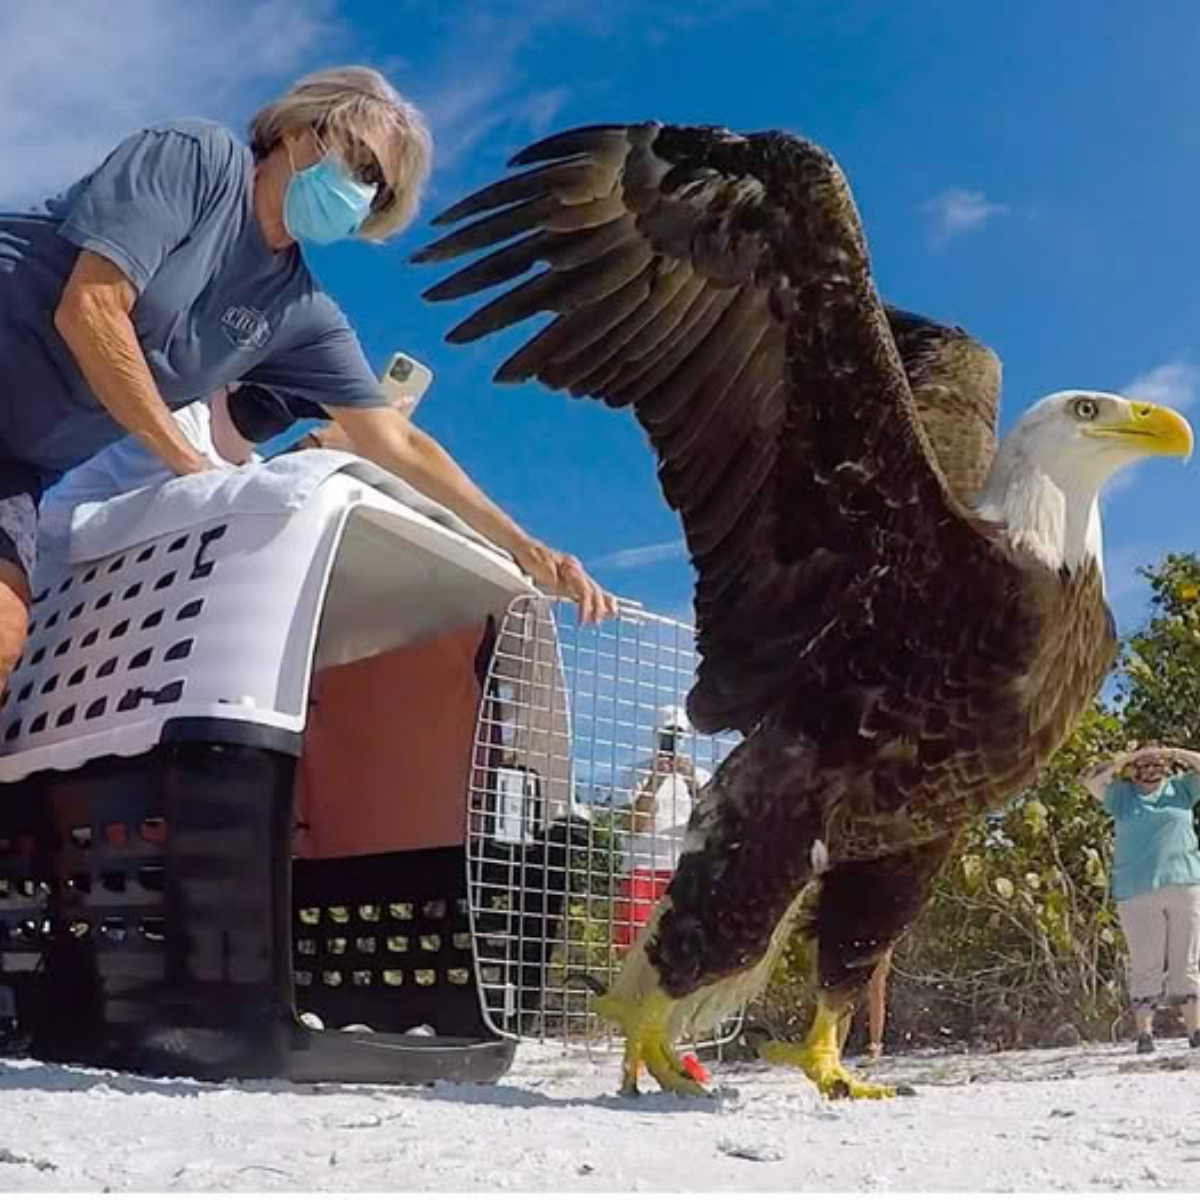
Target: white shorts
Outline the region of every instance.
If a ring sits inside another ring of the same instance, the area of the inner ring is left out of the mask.
[[[1130,952],[1130,997],[1134,1007],[1151,1006],[1165,995],[1170,1000],[1200,999],[1200,885],[1171,885],[1140,894],[1118,903],[1118,913]]]

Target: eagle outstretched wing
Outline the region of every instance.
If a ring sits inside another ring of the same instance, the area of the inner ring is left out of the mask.
[[[643,125],[592,126],[553,136],[519,153],[509,165],[531,168],[473,194],[436,218],[440,226],[477,218],[415,254],[415,262],[436,262],[491,250],[424,293],[432,301],[452,300],[519,279],[540,262],[548,268],[498,295],[450,331],[449,342],[465,343],[547,311],[556,317],[497,370],[498,383],[530,380],[633,410],[656,450],[664,497],[680,514],[697,577],[695,596],[701,668],[688,706],[699,728],[749,728],[801,678],[804,660],[819,643],[854,641],[885,578],[890,628],[903,631],[905,605],[939,608],[952,602],[926,568],[934,558],[974,569],[973,587],[987,587],[986,571],[1011,573],[1013,562],[961,503],[981,483],[992,454],[999,372],[995,357],[960,332],[883,307],[872,284],[864,239],[848,185],[834,160],[816,144],[779,132],[739,135],[720,128]],[[1013,581],[995,579],[998,595]]]

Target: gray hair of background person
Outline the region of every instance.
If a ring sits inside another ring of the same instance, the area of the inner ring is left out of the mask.
[[[249,123],[251,147],[256,160],[267,156],[284,135],[314,128],[328,147],[352,168],[363,167],[364,148],[378,162],[384,181],[357,236],[366,241],[382,241],[403,229],[415,217],[421,192],[432,165],[432,138],[419,109],[403,98],[380,73],[363,65],[320,70],[297,80],[284,95],[260,109]]]

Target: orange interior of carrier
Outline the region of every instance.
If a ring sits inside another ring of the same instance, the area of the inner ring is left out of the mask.
[[[487,628],[479,623],[350,663],[323,668],[313,678],[309,715],[295,789],[295,856],[305,858],[330,858],[460,845],[466,840],[467,804],[476,721],[481,695],[477,661]]]

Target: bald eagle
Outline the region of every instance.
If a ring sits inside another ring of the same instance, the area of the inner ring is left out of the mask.
[[[745,736],[702,793],[670,888],[599,1009],[625,1032],[624,1087],[635,1091],[640,1061],[667,1090],[700,1091],[672,1049],[682,1031],[706,1026],[763,985],[810,885],[804,928],[816,943],[818,1010],[802,1045],[765,1044],[765,1058],[798,1064],[826,1095],[883,1096],[890,1090],[854,1079],[839,1061],[837,1025],[877,962],[921,911],[959,830],[1033,781],[1105,676],[1115,651],[1114,626],[1104,600],[1098,491],[1116,469],[1144,456],[1190,454],[1191,428],[1172,410],[1098,391],[1061,391],[1035,403],[997,447],[998,358],[962,331],[883,305],[872,282],[862,230],[846,180],[827,151],[795,135],[647,124],[577,128],[525,148],[509,165],[524,168],[456,204],[434,221],[457,229],[415,254],[424,263],[489,250],[424,293],[433,302],[460,298],[546,268],[498,295],[447,334],[461,344],[546,312],[556,317],[497,369],[497,382],[530,381],[632,410],[655,450],[663,496],[680,515],[693,564],[700,664],[688,711],[701,731],[740,730]]]

